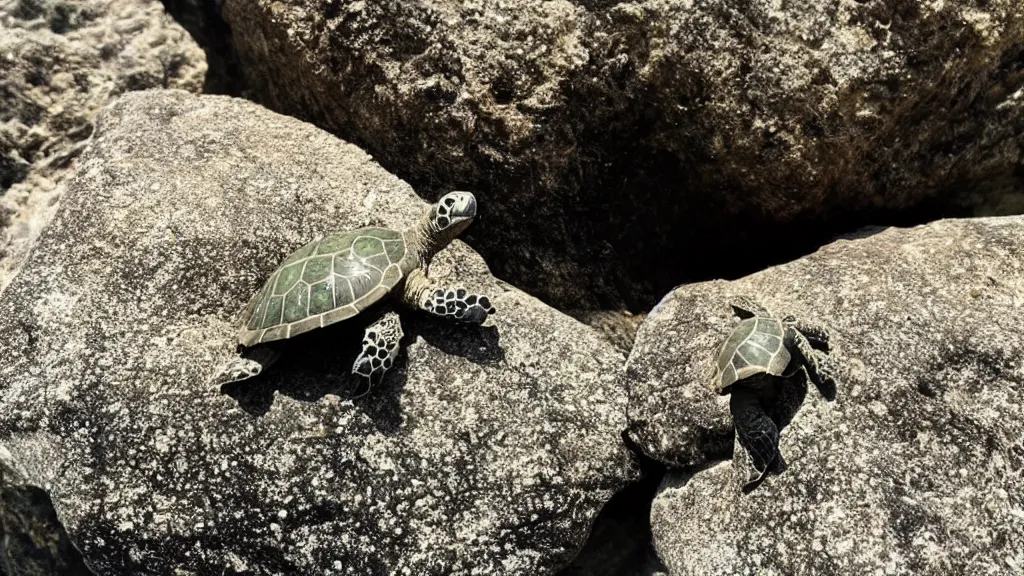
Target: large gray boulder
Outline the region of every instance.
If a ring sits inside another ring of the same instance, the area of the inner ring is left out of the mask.
[[[1018,0],[874,1],[830,0],[651,0],[637,3],[600,0],[405,1],[223,0],[223,11],[254,95],[273,108],[305,118],[367,148],[386,167],[437,195],[453,185],[476,188],[495,214],[469,236],[501,276],[564,308],[627,305],[639,311],[682,279],[748,273],[759,262],[785,258],[778,245],[801,243],[883,215],[913,211],[917,220],[940,208],[1008,213],[1021,210],[1024,125],[1024,15]],[[742,249],[744,257],[721,259],[718,254]]]
[[[1024,338],[1024,216],[939,221],[922,227],[877,229],[827,245],[812,255],[732,282],[717,281],[678,287],[657,306],[642,326],[627,366],[632,439],[649,455],[673,466],[652,506],[651,521],[656,550],[673,575],[742,574],[1015,574],[1024,569]],[[741,447],[733,447],[728,398],[716,396],[704,375],[733,322],[727,300],[740,293],[754,296],[772,311],[818,321],[832,329],[832,356],[840,377],[838,398],[828,404],[811,388],[791,424],[782,431],[781,449],[790,467],[745,496],[738,490],[747,473]]]
[[[67,178],[93,130],[96,116],[114,96],[129,91],[156,88],[180,88],[195,92],[202,91],[207,67],[204,53],[189,35],[166,14],[159,0],[0,0],[0,291],[7,285],[42,230],[55,212]]]
[[[317,234],[369,224],[403,227],[416,221],[425,205],[407,184],[383,170],[361,150],[307,124],[235,99],[159,91],[127,94],[106,111],[56,216],[0,303],[0,440],[27,478],[47,490],[68,533],[99,574],[540,574],[552,572],[572,559],[604,502],[636,474],[619,435],[626,423],[625,395],[615,378],[624,358],[591,329],[492,277],[481,258],[458,240],[436,258],[431,273],[492,294],[498,313],[479,330],[404,314],[405,352],[382,386],[356,401],[349,399],[350,371],[362,329],[327,329],[285,358],[259,381],[220,390],[208,384],[217,366],[235,354],[235,316],[283,256]]]

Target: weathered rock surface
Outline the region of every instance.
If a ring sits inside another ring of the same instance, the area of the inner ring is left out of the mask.
[[[655,547],[672,574],[1016,574],[1024,567],[1024,399],[1024,216],[940,221],[916,228],[874,230],[826,246],[808,257],[731,282],[716,281],[680,287],[667,296],[646,319],[627,365],[633,438],[651,457],[690,468],[668,475],[651,511]],[[731,436],[727,398],[716,396],[703,376],[731,324],[727,299],[740,293],[754,296],[772,311],[820,321],[832,330],[832,358],[841,379],[837,401],[828,404],[812,390],[790,425],[782,431],[781,449],[790,466],[781,476],[771,477],[748,497],[738,491],[745,470],[728,461]]]
[[[204,54],[188,34],[165,14],[162,4],[154,0],[0,0],[0,291],[5,287],[54,212],[65,182],[93,129],[95,117],[113,97],[127,91],[151,88],[181,88],[196,92],[202,90],[206,64]]]
[[[498,314],[478,331],[405,313],[405,351],[383,385],[358,400],[347,399],[351,368],[363,327],[314,332],[258,382],[223,390],[207,385],[216,367],[234,354],[235,316],[281,258],[316,234],[363,225],[405,226],[417,220],[424,205],[408,185],[377,166],[367,154],[309,125],[240,100],[161,90],[125,95],[106,112],[53,221],[0,302],[0,440],[29,478],[48,491],[71,537],[99,574],[540,574],[553,572],[570,561],[584,541],[599,508],[636,473],[620,439],[625,423],[625,395],[615,377],[623,358],[593,330],[493,278],[481,258],[458,240],[436,259],[431,273],[492,294]]]
[[[9,452],[0,447],[0,574],[7,576],[92,576],[92,572],[62,526],[49,495],[41,488],[35,485],[18,469]]]
[[[459,3],[343,0],[224,0],[223,9],[254,94],[271,107],[306,118],[368,149],[384,165],[431,195],[458,186],[477,189],[493,211],[468,237],[503,278],[564,308],[627,305],[637,311],[686,278],[739,276],[766,260],[781,261],[786,244],[801,249],[843,227],[913,213],[918,222],[935,208],[1011,213],[1024,207],[1024,15],[1017,0],[890,1],[656,0],[640,2],[509,0]],[[743,253],[725,260],[720,252]]]

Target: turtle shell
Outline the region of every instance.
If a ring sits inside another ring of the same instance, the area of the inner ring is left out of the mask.
[[[380,228],[362,228],[312,241],[289,255],[277,268],[242,313],[239,340],[244,347],[287,338],[352,317],[384,297],[416,266],[418,261],[401,232]]]
[[[754,317],[742,320],[734,329],[723,345],[717,359],[716,391],[721,394],[725,393],[728,387],[737,382],[758,374],[784,375],[791,359],[791,354],[784,344],[784,327],[780,321],[770,317]]]

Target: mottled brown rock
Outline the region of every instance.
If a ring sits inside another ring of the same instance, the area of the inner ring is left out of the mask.
[[[37,486],[46,486],[69,533],[99,573],[196,574],[540,574],[557,570],[576,554],[604,502],[636,474],[620,439],[625,423],[625,394],[615,376],[624,358],[592,329],[493,278],[481,258],[459,240],[437,256],[430,273],[490,294],[498,313],[480,330],[405,313],[403,351],[382,385],[357,401],[348,398],[363,325],[345,324],[311,333],[258,381],[220,389],[208,384],[217,367],[235,353],[236,316],[281,258],[319,233],[365,225],[400,227],[416,222],[425,205],[407,184],[377,166],[367,154],[309,125],[242,100],[162,91],[126,94],[107,111],[54,220],[0,302],[0,440]]]
[[[67,178],[93,130],[96,116],[113,97],[128,91],[155,88],[178,88],[201,92],[207,67],[204,54],[182,27],[174,23],[157,0],[0,0],[0,291],[10,281],[46,223],[52,218]]]
[[[627,365],[632,439],[649,455],[681,469],[667,477],[651,511],[655,549],[674,575],[739,574],[1015,574],[1024,563],[1024,382],[1024,216],[939,221],[922,227],[876,229],[829,244],[810,256],[731,282],[716,281],[678,287],[647,316]],[[774,312],[818,321],[831,329],[832,357],[840,380],[837,400],[829,404],[810,391],[791,424],[782,431],[780,448],[790,467],[781,476],[771,476],[748,497],[739,491],[747,472],[740,446],[729,461],[732,437],[727,397],[716,396],[704,374],[733,321],[727,299],[738,294],[750,294]]]
[[[1024,15],[1017,0],[878,1],[654,0],[645,2],[494,0],[461,3],[342,0],[225,0],[223,8],[254,95],[271,107],[306,118],[365,147],[386,166],[434,197],[451,187],[474,187],[493,210],[468,237],[502,277],[564,308],[643,308],[685,279],[743,275],[765,260],[777,262],[842,228],[896,216],[921,220],[943,209],[1009,214],[1024,208],[1024,96]]]

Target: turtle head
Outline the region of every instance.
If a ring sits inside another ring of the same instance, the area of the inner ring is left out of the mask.
[[[454,191],[447,194],[431,207],[428,216],[434,229],[440,234],[448,238],[453,238],[463,231],[472,221],[476,215],[477,204],[474,196],[471,192]]]
[[[468,227],[476,215],[477,204],[473,193],[462,191],[454,191],[448,193],[426,210],[417,230],[420,256],[427,260],[447,245],[464,230]]]

